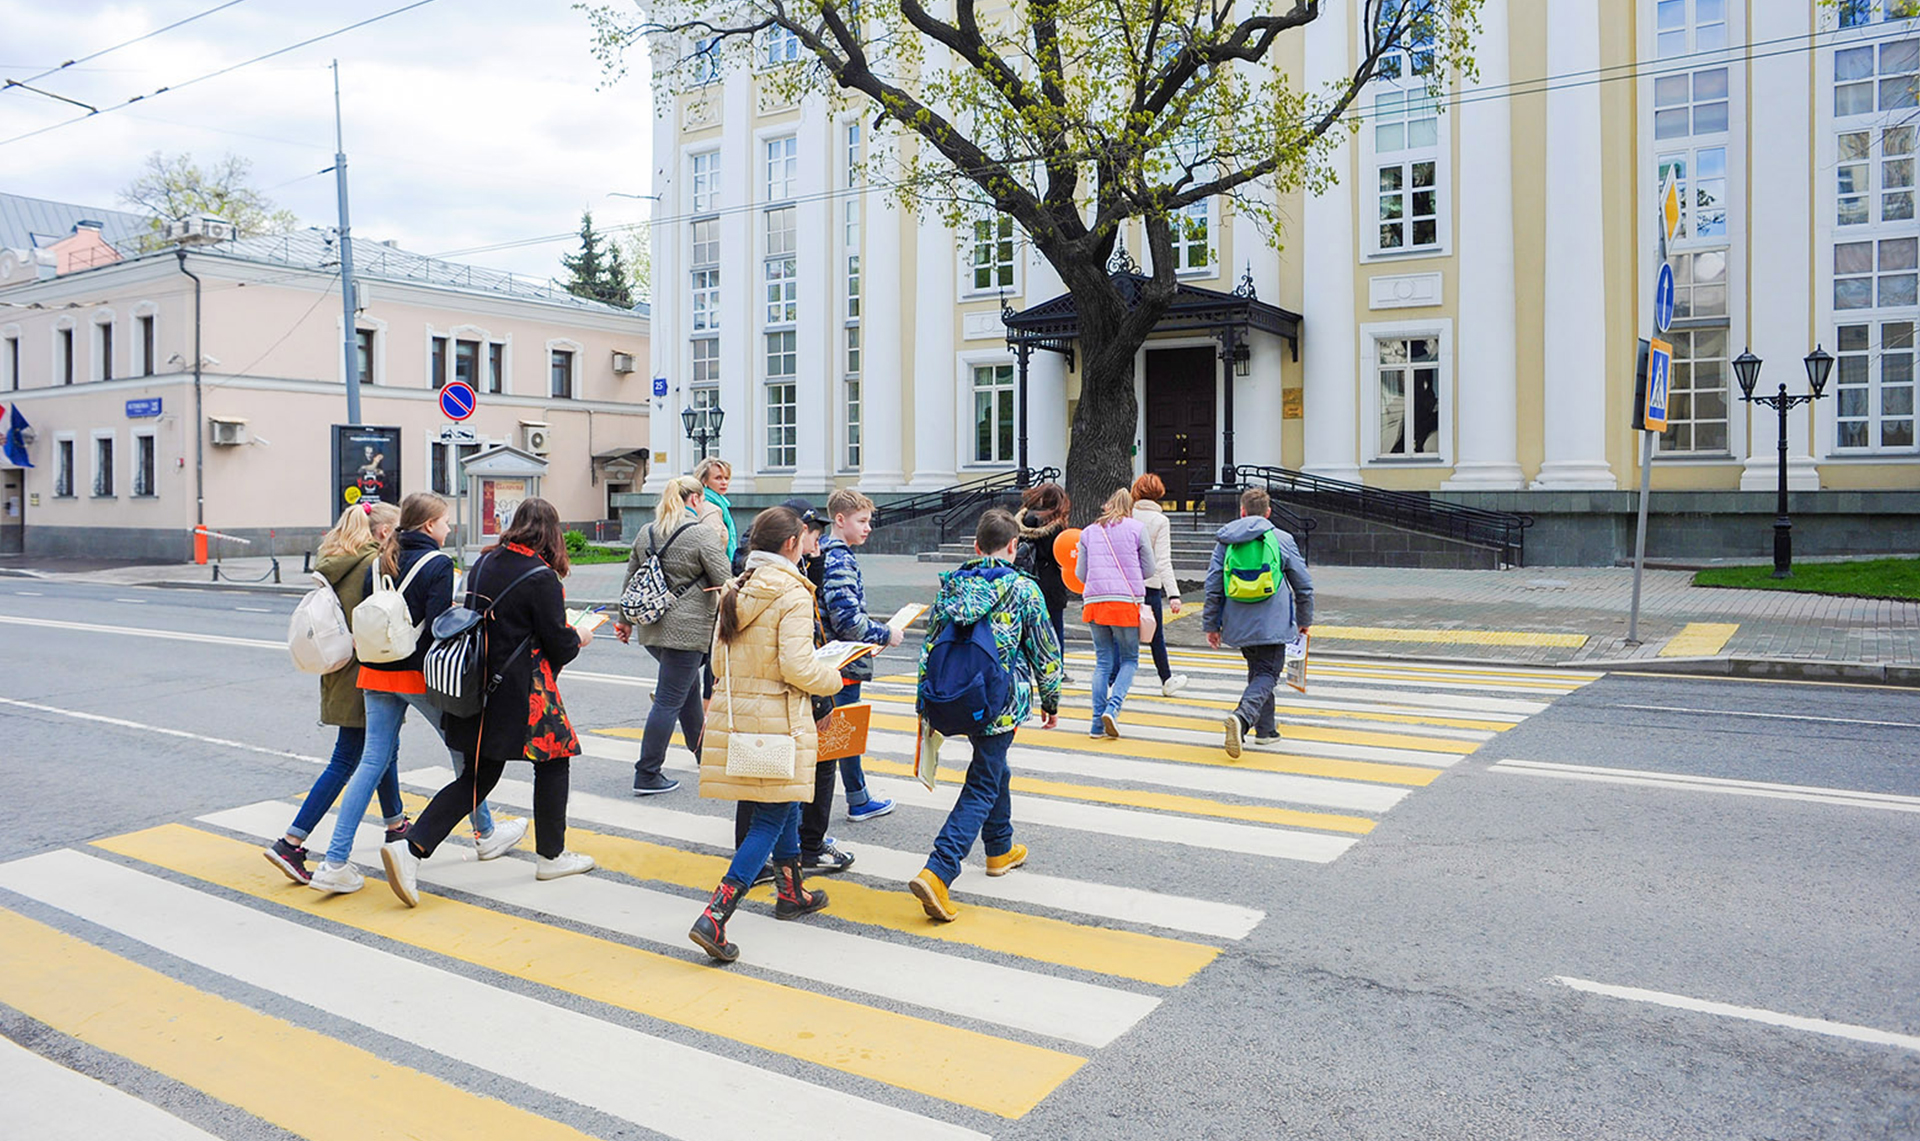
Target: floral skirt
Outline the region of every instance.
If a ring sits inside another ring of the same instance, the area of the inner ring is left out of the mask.
[[[544,657],[536,652],[529,697],[529,730],[524,758],[536,762],[574,757],[581,753],[580,744],[564,708],[550,665]]]

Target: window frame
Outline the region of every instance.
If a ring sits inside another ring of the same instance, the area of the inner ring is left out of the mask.
[[[968,219],[957,259],[961,276],[961,297],[971,299],[1001,296],[1020,296],[1022,292],[1023,245],[1020,228],[1011,216],[988,208],[976,209]],[[983,246],[996,256],[985,267],[995,278],[1004,270],[1005,282],[992,281],[986,286],[977,285],[977,275],[982,266],[975,261]],[[996,230],[983,242],[979,236],[980,226],[992,226]],[[997,256],[1001,245],[1007,246],[1007,257],[1003,259]],[[996,231],[1003,228],[1009,231],[1004,235]]]
[[[76,372],[74,323],[71,318],[61,318],[53,328],[53,351],[54,363],[52,387],[65,387],[74,385]]]
[[[762,470],[768,472],[790,472],[798,468],[798,330],[791,328],[766,330],[762,335],[763,343],[761,390]],[[773,366],[776,357],[790,364],[790,371],[775,372]],[[775,409],[788,409],[785,420],[776,424]],[[784,389],[786,399],[775,403],[775,389]],[[778,432],[785,438],[776,439]],[[776,338],[781,342],[776,350]]]
[[[581,358],[580,345],[569,343],[549,343],[548,348],[549,399],[578,400],[579,382],[579,362]],[[565,359],[565,381],[556,380],[563,355]],[[554,391],[562,387],[565,391]]]
[[[132,429],[130,435],[133,446],[130,457],[130,497],[139,499],[158,498],[158,459],[157,430],[152,428]]]
[[[1361,383],[1360,389],[1361,467],[1365,470],[1451,468],[1455,462],[1455,398],[1454,360],[1456,351],[1453,319],[1444,318],[1408,321],[1364,323],[1359,326]],[[1380,454],[1379,443],[1382,412],[1379,379],[1381,364],[1379,346],[1382,341],[1436,339],[1436,381],[1438,450],[1432,453],[1400,455]]]
[[[428,351],[428,376],[430,388],[436,392],[443,388],[450,376],[449,344],[451,337],[445,334],[430,333]]]
[[[89,318],[89,380],[96,382],[110,381],[115,379],[113,364],[115,341],[114,331],[116,318],[112,310],[96,310]]]
[[[1021,428],[1019,420],[1019,376],[1017,359],[1003,349],[958,354],[959,372],[957,390],[956,426],[959,443],[957,453],[963,470],[1009,470],[1017,465]],[[991,370],[997,374],[1000,369],[1006,369],[1007,384],[987,386],[995,401],[991,408],[991,419],[996,438],[1003,427],[1006,432],[1007,458],[979,458],[979,400],[982,390],[978,382],[981,371]],[[1003,424],[997,397],[1006,396],[1005,420]]]
[[[117,472],[118,462],[117,431],[113,429],[94,429],[91,434],[90,463],[92,499],[119,499],[117,492]]]
[[[133,309],[134,335],[129,344],[130,352],[138,354],[137,362],[130,359],[129,375],[148,377],[156,375],[156,358],[158,346],[157,331],[157,307],[151,302],[142,302]]]
[[[0,329],[0,368],[5,370],[6,391],[19,391],[21,386],[21,328],[17,325],[10,325]]]
[[[54,434],[54,488],[51,497],[63,499],[77,499],[77,479],[78,471],[77,432],[63,431]]]
[[[766,329],[794,327],[799,321],[798,289],[800,278],[798,260],[799,228],[798,207],[792,203],[770,204],[759,213],[762,220],[761,235],[761,326]],[[784,248],[775,251],[775,233],[784,234]],[[783,218],[791,224],[776,229],[775,221]]]
[[[760,136],[761,169],[759,187],[763,204],[770,206],[791,202],[797,195],[800,178],[798,134],[790,130]],[[777,160],[786,168],[776,180],[774,164]],[[774,147],[783,147],[787,152],[775,158]]]
[[[1730,315],[1683,323],[1677,320],[1665,337],[1673,346],[1673,381],[1669,403],[1668,430],[1654,436],[1656,459],[1731,459],[1736,419],[1734,409],[1735,378],[1731,366],[1734,345]],[[1700,447],[1697,441],[1701,424],[1724,424],[1724,439],[1719,447]],[[1719,361],[1719,385],[1715,388],[1702,388],[1697,384],[1701,360]],[[1699,336],[1719,334],[1723,339],[1721,356],[1696,356]],[[1722,414],[1716,418],[1702,418],[1699,414],[1699,396],[1719,393]],[[1670,446],[1667,441],[1683,423],[1691,428],[1690,445],[1685,448]],[[1684,395],[1689,411],[1689,415],[1681,416],[1675,413]],[[1687,368],[1688,383],[1684,388],[1677,382],[1683,365]],[[1680,338],[1685,338],[1689,353],[1681,353]]]
[[[486,393],[492,395],[506,395],[509,387],[508,380],[510,369],[508,354],[509,347],[506,341],[489,339],[486,343],[487,350],[486,369]]]

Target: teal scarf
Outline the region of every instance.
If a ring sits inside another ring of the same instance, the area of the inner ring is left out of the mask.
[[[738,531],[728,498],[707,486],[704,490],[705,500],[718,506],[727,532],[727,541],[726,552],[730,562],[738,549]]]

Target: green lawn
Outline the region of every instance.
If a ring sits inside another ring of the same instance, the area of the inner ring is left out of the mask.
[[[1791,577],[1774,580],[1771,565],[1716,568],[1696,572],[1693,582],[1699,586],[1756,588],[1864,597],[1920,600],[1920,558],[1883,558],[1867,560],[1795,564]]]
[[[570,562],[575,565],[591,565],[609,563],[624,563],[629,558],[629,551],[625,548],[615,549],[590,545],[582,551],[570,555]]]

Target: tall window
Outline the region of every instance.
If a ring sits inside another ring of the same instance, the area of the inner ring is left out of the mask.
[[[430,478],[431,490],[438,494],[451,497],[460,493],[464,462],[481,449],[481,445],[433,441],[430,446]]]
[[[720,264],[719,222],[716,218],[692,222],[691,267],[691,327],[696,333],[720,328]]]
[[[1015,457],[1014,365],[1009,364],[975,366],[971,372],[975,421],[973,459],[974,463],[1012,463]]]
[[[75,441],[71,439],[61,439],[56,441],[56,461],[54,495],[58,497],[70,498],[75,496]]]
[[[373,346],[375,331],[366,329],[356,329],[356,364],[359,382],[363,385],[370,385],[374,384],[373,359]]]
[[[1440,246],[1440,155],[1438,110],[1425,88],[1433,66],[1435,31],[1423,8],[1413,9],[1414,0],[1384,0],[1378,13],[1384,28],[1407,22],[1410,11],[1417,11],[1399,49],[1383,56],[1376,73],[1372,118],[1373,179],[1378,226],[1372,240],[1378,253],[1434,250]]]
[[[115,496],[114,437],[110,435],[94,437],[94,461],[92,493],[95,498],[106,498]]]
[[[1836,227],[1869,226],[1880,223],[1909,222],[1915,220],[1915,128],[1909,125],[1841,132],[1838,138],[1835,169],[1836,189]]]
[[[448,338],[434,335],[431,339],[430,366],[430,375],[432,387],[436,390],[443,388],[447,381],[447,360]]]
[[[719,189],[720,154],[717,150],[691,155],[690,209],[693,214],[707,214],[717,210]]]
[[[767,333],[765,401],[766,409],[766,466],[771,469],[794,468],[797,464],[797,358],[796,331],[780,331]]]
[[[797,157],[797,136],[779,138],[767,140],[765,144],[765,180],[763,200],[770,203],[784,201],[794,197],[798,180]]]
[[[1178,272],[1208,271],[1214,264],[1211,221],[1211,199],[1191,204],[1173,218],[1174,246]]]
[[[1379,426],[1379,457],[1439,456],[1440,386],[1439,343],[1436,337],[1382,339],[1376,343]]]
[[[763,30],[761,38],[762,48],[761,61],[764,66],[771,67],[796,61],[799,57],[800,47],[797,36],[791,29],[775,26]]]
[[[692,406],[696,412],[695,429],[698,452],[697,459],[720,453],[720,441],[712,432],[711,412],[719,406],[719,393],[717,387],[694,387],[692,394]],[[696,384],[700,383],[701,367],[700,348],[703,343],[717,348],[717,342],[695,342],[695,368]],[[717,380],[717,357],[712,363],[713,375]]]
[[[136,497],[151,497],[157,495],[155,435],[143,432],[132,437],[135,448],[132,481],[132,495]]]
[[[113,365],[114,347],[113,325],[110,320],[94,323],[93,347],[96,379],[104,381],[114,379]]]
[[[997,213],[987,217],[975,219],[972,225],[972,290],[987,291],[1011,287],[1014,282],[1015,248],[1013,219],[1009,216]]]
[[[844,203],[843,245],[845,261],[846,315],[848,320],[858,319],[861,314],[861,232],[859,202],[855,199]]]
[[[0,346],[0,363],[4,364],[8,391],[17,391],[20,387],[20,337],[10,334]]]
[[[62,385],[72,385],[74,381],[74,336],[73,331],[71,327],[58,330],[56,338],[56,369]]]
[[[1916,73],[1920,73],[1920,39],[1907,39],[1836,50],[1834,65],[1834,115],[1836,119],[1880,111],[1894,111],[1913,108],[1916,104]]]
[[[718,82],[720,78],[719,58],[717,51],[720,39],[718,35],[696,39],[693,46],[693,83],[702,86]]]
[[[455,342],[454,378],[463,382],[474,388],[475,392],[480,391],[480,381],[479,366],[481,345],[478,341],[460,340]]]
[[[491,394],[500,394],[504,392],[505,369],[504,364],[504,347],[502,343],[495,342],[488,345],[488,366],[486,391]]]
[[[797,320],[797,236],[796,225],[797,207],[787,206],[765,211],[766,251],[763,266],[765,297],[765,323],[769,325],[791,324]]]
[[[1670,377],[1668,427],[1658,440],[1662,452],[1726,452],[1728,445],[1727,331],[1724,327],[1692,331],[1674,330],[1665,335],[1673,347]]]
[[[1655,14],[1657,55],[1662,58],[1714,51],[1725,48],[1728,41],[1726,12],[1727,0],[1658,0]]]
[[[156,362],[155,353],[155,318],[152,314],[136,317],[137,340],[136,345],[139,355],[136,375],[154,375]]]
[[[1727,270],[1727,254],[1723,249],[1689,253],[1678,253],[1670,257],[1675,283],[1674,316],[1676,320],[1716,320],[1723,325],[1728,315],[1726,278]]]
[[[1911,449],[1915,443],[1914,423],[1915,345],[1913,320],[1840,324],[1838,328],[1835,377],[1837,449],[1863,452],[1884,449]]]
[[[845,327],[845,346],[844,399],[845,443],[844,466],[849,469],[857,469],[861,463],[862,362],[861,329],[857,324]]]
[[[550,397],[558,399],[572,399],[574,395],[574,371],[575,353],[570,350],[555,349],[551,351],[550,368]]]

